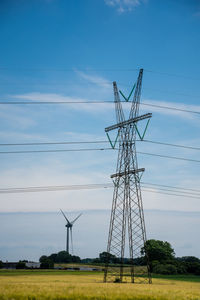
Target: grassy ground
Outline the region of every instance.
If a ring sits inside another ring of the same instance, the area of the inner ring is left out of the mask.
[[[0,300],[47,300],[51,300],[55,299],[60,300],[68,299],[75,300],[79,299],[88,300],[98,300],[102,299],[107,300],[130,300],[134,299],[139,300],[177,300],[181,299],[194,300],[200,300],[200,278],[193,276],[166,276],[162,278],[154,278],[152,285],[134,284],[104,283],[102,282],[103,274],[100,272],[81,272],[77,271],[71,272],[67,271],[41,270],[12,270],[8,271],[0,270]]]

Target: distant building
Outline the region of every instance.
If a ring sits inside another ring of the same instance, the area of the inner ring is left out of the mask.
[[[25,268],[34,269],[39,269],[40,267],[40,263],[38,262],[25,262]],[[16,267],[19,262],[3,262],[3,268],[6,269],[16,269]]]
[[[17,266],[18,262],[6,262],[4,263],[3,261],[3,268],[6,269],[16,269],[16,264]]]
[[[40,263],[38,262],[26,262],[25,265],[27,268],[36,269],[40,268]]]

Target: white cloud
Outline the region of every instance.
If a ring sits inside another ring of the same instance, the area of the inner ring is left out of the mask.
[[[106,88],[110,88],[108,89],[112,88],[112,82],[111,82],[104,78],[100,76],[94,75],[89,75],[81,71],[76,70],[75,72],[82,78],[101,87]]]
[[[6,106],[1,106],[0,117],[2,122],[3,119],[3,121],[16,129],[16,128],[25,129],[33,126],[37,123],[32,119],[32,117],[26,115],[24,109],[14,106],[10,106],[4,105]]]
[[[94,99],[90,100],[87,98],[72,97],[68,96],[64,96],[59,94],[51,93],[45,93],[35,92],[33,93],[29,93],[17,95],[12,96],[13,98],[31,101],[54,102],[69,102],[69,104],[67,104],[67,108],[70,108],[76,110],[90,112],[104,112],[109,109],[113,110],[113,106],[108,103],[100,103],[94,104],[88,102],[100,102],[103,100],[99,99],[101,100]],[[80,103],[82,102],[87,102],[85,103]],[[64,103],[63,106],[64,104],[66,108],[66,106]]]
[[[132,11],[133,9],[137,7],[141,4],[147,2],[147,0],[104,0],[106,5],[116,8],[119,13],[123,13],[128,11]]]
[[[190,120],[195,120],[197,119],[195,115],[195,114],[190,113],[183,110],[192,111],[194,111],[200,113],[200,106],[198,105],[189,105],[182,103],[170,102],[162,100],[143,99],[141,102],[147,105],[146,107],[142,105],[142,109],[144,110],[148,107],[149,110],[155,112],[166,115],[172,115],[176,116]],[[171,108],[173,109],[168,109],[167,107]],[[153,106],[148,106],[148,104]]]
[[[17,131],[12,131],[6,130],[8,131],[0,131],[0,138],[1,140],[5,140],[15,142],[15,141],[18,142],[22,141],[31,142],[35,141],[38,142],[44,142],[44,141],[48,142],[50,140],[45,136],[43,136],[39,134],[33,134],[25,133]]]
[[[11,194],[2,194],[0,199],[1,207],[1,212],[12,211],[58,211],[60,207],[62,207],[67,210],[99,209],[104,208],[109,209],[112,197],[112,189],[104,189],[100,190],[82,190],[72,191],[50,192],[41,193]],[[63,165],[62,161],[58,159],[54,160],[51,159],[51,163],[43,164],[43,165],[35,163],[27,168],[26,166],[19,168],[12,168],[9,170],[2,171],[0,176],[1,182],[1,187],[10,186],[14,187],[35,186],[64,185],[95,183],[105,182],[104,174],[100,172],[87,171],[86,167],[84,172],[81,172],[81,165],[80,161],[76,163],[74,162]],[[88,159],[87,163],[90,163]]]
[[[65,96],[59,94],[51,93],[45,93],[35,92],[33,93],[29,93],[18,95],[11,96],[14,98],[31,101],[54,102],[69,102],[66,108],[70,108],[74,110],[83,111],[93,113],[104,113],[108,111],[113,111],[113,104],[107,103],[99,103],[95,104],[89,102],[102,102],[105,100],[99,99],[94,99],[90,100],[87,98],[81,98],[77,97]],[[197,115],[184,111],[185,110],[190,111],[194,111],[200,113],[200,105],[188,105],[183,103],[175,102],[170,102],[163,100],[146,99],[142,99],[140,109],[142,111],[146,111],[155,112],[160,114],[169,115],[177,117],[184,118],[190,121],[194,121],[198,120]],[[122,103],[123,108],[125,112],[130,112],[131,102],[127,103]],[[84,74],[85,78],[98,81],[98,79],[93,79],[88,75]],[[102,77],[98,84],[102,81],[103,83],[103,79]],[[84,101],[86,103],[80,103]],[[168,109],[168,107],[171,108],[173,109]]]
[[[200,11],[198,11],[193,15],[196,17],[200,17]]]

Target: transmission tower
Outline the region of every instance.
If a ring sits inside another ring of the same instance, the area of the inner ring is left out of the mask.
[[[139,116],[139,108],[143,73],[143,69],[140,70],[136,85],[132,89],[130,95],[126,98],[122,92],[118,90],[116,82],[113,82],[115,108],[117,124],[104,128],[113,149],[115,147],[118,137],[119,145],[116,173],[111,175],[114,185],[114,189],[108,241],[107,249],[106,262],[104,274],[104,282],[114,282],[151,283],[151,277],[149,265],[148,255],[145,248],[146,236],[143,208],[140,185],[141,174],[144,172],[144,168],[138,168],[136,149],[136,135],[138,134],[141,140],[143,139],[150,119],[152,115],[150,113]],[[128,102],[134,90],[134,95],[132,101],[128,120],[125,120],[125,116],[123,111],[119,93]],[[130,255],[129,264],[125,266],[125,259],[124,261],[126,235],[128,232],[129,250]],[[142,137],[136,123],[147,118],[147,123]],[[119,130],[114,145],[109,136],[108,132],[115,129]]]

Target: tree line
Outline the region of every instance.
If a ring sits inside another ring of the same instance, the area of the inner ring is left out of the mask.
[[[175,252],[170,243],[163,241],[152,239],[146,242],[144,246],[141,250],[141,256],[133,260],[134,265],[145,265],[148,259],[150,267],[150,272],[157,274],[169,275],[178,274],[189,274],[200,275],[200,259],[196,257],[192,256],[175,257]],[[39,260],[40,262],[40,268],[45,269],[54,268],[54,264],[59,263],[76,263],[83,264],[104,265],[107,263],[117,265],[121,265],[121,259],[107,252],[100,253],[98,258],[86,258],[82,259],[78,256],[72,255],[65,251],[61,251],[50,255],[42,255]],[[127,258],[123,258],[123,264],[128,265],[132,264],[131,260]],[[25,261],[19,261],[17,268],[25,268]],[[4,267],[0,260],[0,268]],[[144,254],[148,252],[148,257]]]
[[[169,275],[178,274],[189,274],[200,275],[200,259],[196,257],[192,256],[175,257],[175,252],[170,243],[163,241],[152,239],[147,241],[145,245],[141,250],[141,256],[133,260],[134,265],[145,265],[148,259],[150,267],[150,272],[157,274]],[[44,255],[40,257],[41,268],[45,268],[52,267],[56,263],[78,263],[89,264],[104,265],[107,263],[116,265],[121,263],[121,259],[107,252],[100,253],[98,258],[89,258],[81,259],[80,257],[71,255],[65,251],[61,251],[61,252],[47,256]],[[123,258],[123,263],[128,265],[133,264],[131,260],[127,258]],[[144,256],[146,251],[148,253],[148,257]]]

